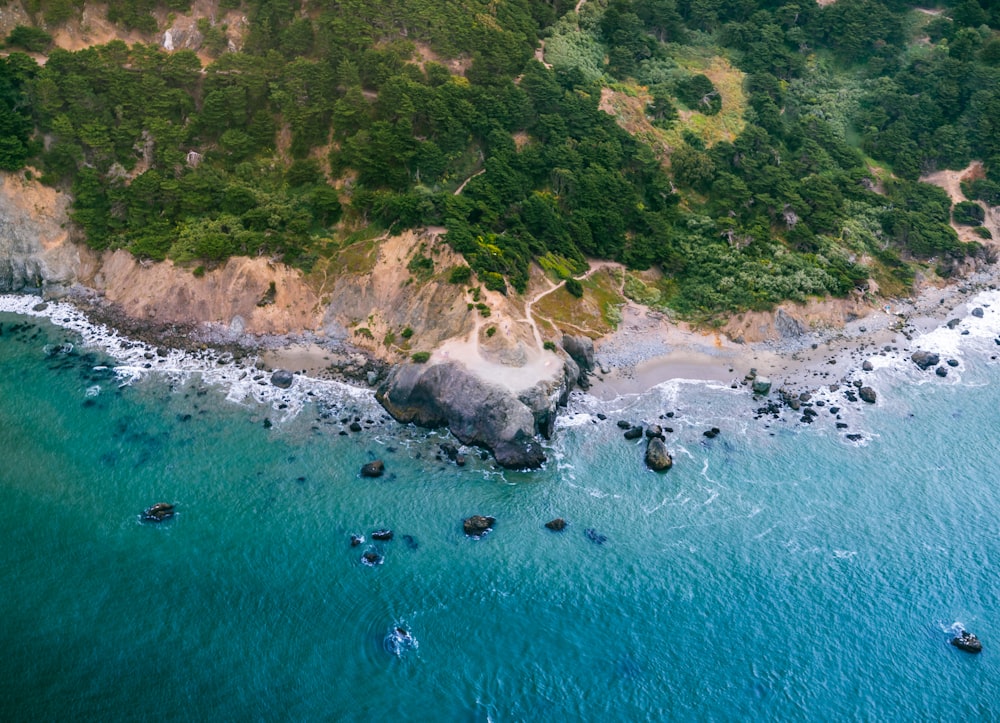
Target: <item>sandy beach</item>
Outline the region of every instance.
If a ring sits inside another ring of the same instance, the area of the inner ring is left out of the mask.
[[[942,326],[950,320],[966,318],[972,310],[966,303],[973,294],[996,286],[995,272],[980,272],[949,286],[924,288],[914,298],[886,300],[871,304],[866,315],[840,326],[810,328],[801,334],[762,342],[737,344],[716,331],[701,332],[667,320],[665,316],[631,303],[624,311],[623,320],[617,331],[595,342],[596,369],[590,394],[603,400],[642,392],[662,383],[681,378],[740,385],[751,371],[771,379],[773,389],[784,388],[794,392],[813,391],[821,386],[856,379],[864,362],[876,356],[907,357],[917,348],[912,342],[917,336]],[[797,316],[794,303],[781,305],[790,316]]]

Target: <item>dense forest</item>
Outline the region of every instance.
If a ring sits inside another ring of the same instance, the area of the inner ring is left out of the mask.
[[[225,25],[202,18],[200,53],[118,41],[72,53],[54,46],[51,32],[81,13],[79,0],[28,0],[35,23],[11,31],[0,67],[0,169],[36,168],[43,181],[73,192],[73,218],[94,248],[126,248],[139,257],[190,264],[196,274],[232,255],[269,255],[306,270],[369,230],[441,225],[486,288],[524,291],[532,261],[565,278],[583,272],[590,257],[618,260],[633,268],[660,267],[664,277],[649,299],[694,319],[816,295],[844,295],[874,279],[885,293],[906,292],[919,262],[947,276],[964,257],[986,253],[979,243],[961,243],[949,221],[981,228],[982,208],[972,203],[953,206],[943,190],[916,181],[924,173],[982,161],[986,172],[965,187],[968,197],[1000,205],[1000,3],[963,0],[929,11],[908,0],[840,0],[822,7],[809,0],[569,0],[220,0],[220,10],[239,9],[249,20],[238,51],[230,47]],[[111,0],[107,17],[124,28],[154,33],[164,12],[188,12],[189,0]],[[641,128],[624,129],[603,105],[616,98],[641,106]]]

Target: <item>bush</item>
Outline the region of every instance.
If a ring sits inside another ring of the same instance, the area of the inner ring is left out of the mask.
[[[408,325],[402,330],[401,334],[402,338],[408,340],[413,336],[414,332]]]
[[[976,226],[973,230],[976,234],[982,238],[987,239],[992,239],[992,235],[990,231],[986,227],[982,226]]]
[[[412,362],[420,364],[425,363],[430,359],[431,353],[426,351],[419,351],[421,352],[416,352],[411,355]]]
[[[583,295],[583,287],[580,281],[574,278],[566,279],[566,290],[573,296],[580,299]]]
[[[472,273],[472,269],[466,265],[462,265],[460,266],[456,266],[451,269],[448,279],[449,283],[462,285],[466,283],[471,279]]]
[[[52,42],[52,36],[42,29],[28,26],[18,25],[11,32],[5,41],[8,46],[20,47],[29,52],[41,53],[48,49]]]
[[[985,213],[981,206],[973,202],[967,201],[956,203],[952,212],[952,218],[956,224],[970,226],[981,226],[985,218]]]
[[[543,343],[543,349],[554,352],[556,351],[556,344],[550,340]]]
[[[486,329],[486,337],[491,338],[495,335],[496,331],[496,326],[492,326]]]

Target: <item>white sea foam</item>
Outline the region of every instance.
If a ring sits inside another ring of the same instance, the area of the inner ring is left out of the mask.
[[[292,388],[282,389],[271,384],[267,373],[255,368],[256,357],[251,357],[242,362],[234,362],[231,354],[210,349],[194,352],[177,349],[162,350],[125,336],[103,324],[95,324],[80,310],[68,303],[51,301],[38,310],[40,298],[20,295],[0,295],[0,311],[47,319],[56,325],[77,333],[86,347],[102,351],[117,362],[113,368],[120,385],[127,386],[154,373],[182,383],[196,377],[206,384],[227,389],[226,399],[235,403],[246,403],[249,399],[282,412],[281,421],[295,417],[310,400],[352,404],[363,414],[382,414],[371,391],[336,381],[315,379],[296,374]]]

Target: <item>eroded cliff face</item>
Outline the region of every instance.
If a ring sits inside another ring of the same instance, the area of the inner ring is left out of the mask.
[[[300,272],[262,258],[232,258],[219,268],[195,276],[190,269],[177,267],[172,262],[142,263],[124,249],[100,254],[84,253],[79,273],[80,282],[102,294],[106,300],[117,305],[131,317],[163,323],[210,323],[228,327],[236,334],[295,334],[321,328],[322,314],[318,297],[304,281]]]
[[[36,289],[55,295],[65,292],[75,281],[80,262],[79,248],[70,240],[68,217],[69,197],[34,181],[26,180],[23,174],[0,173],[0,292],[6,292]]]

